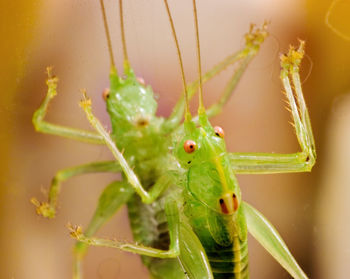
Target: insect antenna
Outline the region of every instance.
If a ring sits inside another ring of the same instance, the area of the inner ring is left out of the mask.
[[[192,117],[190,112],[189,110],[188,91],[184,72],[184,68],[182,58],[180,49],[176,33],[173,20],[171,14],[167,0],[164,0],[164,1],[169,18],[170,23],[174,40],[176,45],[177,53],[180,65],[181,71],[182,80],[184,89],[185,99],[186,103],[185,118],[185,122],[189,122],[190,121]]]
[[[130,65],[128,57],[127,49],[126,45],[125,32],[124,22],[123,9],[123,1],[121,0],[119,0],[119,6],[120,20],[121,34],[122,38],[122,42],[124,61],[124,70],[127,74],[128,73],[130,69]]]
[[[115,66],[114,56],[113,53],[111,41],[107,20],[104,4],[103,0],[100,0],[101,9],[103,18],[104,26],[105,31],[107,40],[109,55],[110,55],[111,71],[117,74],[117,70]]]
[[[199,35],[198,18],[197,13],[196,0],[193,0],[193,8],[195,25],[196,35],[197,48],[198,64],[199,84],[199,105],[198,112],[199,116],[204,115],[205,115],[205,108],[203,102],[203,90],[202,79],[201,60],[200,48]]]

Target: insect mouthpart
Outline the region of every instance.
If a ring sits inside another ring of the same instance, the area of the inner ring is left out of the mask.
[[[136,126],[140,127],[144,127],[148,126],[148,125],[150,121],[148,117],[146,117],[140,116],[142,117],[138,117],[135,122]]]
[[[236,212],[238,208],[238,201],[237,196],[233,193],[225,193],[219,200],[220,205],[221,209],[221,212],[224,214],[230,215]]]

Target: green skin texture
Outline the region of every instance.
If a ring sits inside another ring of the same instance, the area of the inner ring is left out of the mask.
[[[227,153],[224,140],[216,135],[208,119],[220,112],[248,64],[257,52],[266,35],[258,32],[247,34],[245,48],[224,60],[202,77],[205,82],[234,62],[239,64],[221,97],[207,112],[199,111],[199,117],[180,125],[184,109],[184,102],[181,98],[168,119],[155,116],[157,106],[151,87],[140,84],[130,67],[125,67],[125,79],[120,78],[113,67],[110,76],[110,91],[106,102],[112,125],[111,135],[105,131],[102,125],[91,112],[91,101],[85,97],[81,105],[96,133],[64,127],[45,122],[44,118],[50,100],[56,95],[57,79],[49,74],[47,96],[32,118],[36,130],[94,144],[106,144],[117,161],[92,163],[59,171],[52,181],[48,202],[40,203],[35,199],[31,200],[37,207],[37,212],[45,217],[51,218],[55,216],[58,196],[62,182],[73,176],[93,172],[122,172],[122,181],[115,181],[108,185],[101,195],[94,216],[84,233],[78,228],[72,228],[72,236],[79,240],[75,246],[74,279],[82,278],[81,263],[89,245],[111,247],[142,255],[143,261],[150,271],[152,278],[248,278],[247,229],[294,278],[307,278],[272,225],[255,209],[241,200],[240,190],[234,174],[241,173],[273,173],[309,171],[315,161],[314,145],[309,117],[302,95],[299,77],[299,61],[286,59],[282,65],[281,77],[292,112],[298,139],[303,151],[295,154]],[[140,244],[131,244],[93,237],[97,230],[111,218],[123,204],[127,204],[135,242]],[[239,206],[233,214],[222,214],[219,200],[224,193],[236,194]],[[183,146],[188,139],[196,141],[197,149],[191,154],[186,153]],[[198,85],[198,80],[188,87],[189,95],[193,95]],[[289,76],[291,77],[296,91],[298,107],[294,98]],[[174,151],[170,154],[168,146],[173,146]]]

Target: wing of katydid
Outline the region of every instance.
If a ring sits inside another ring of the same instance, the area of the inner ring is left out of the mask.
[[[200,241],[196,235],[193,231],[190,225],[186,221],[188,220],[181,220],[180,229],[180,254],[179,259],[183,268],[187,275],[191,279],[202,279],[200,278],[212,279],[214,278],[211,269],[206,253]]]
[[[301,279],[306,279],[308,278],[298,264],[294,258],[286,245],[277,231],[269,221],[258,211],[250,205],[244,202],[242,204],[246,218],[248,230],[259,243],[281,264],[294,278]]]

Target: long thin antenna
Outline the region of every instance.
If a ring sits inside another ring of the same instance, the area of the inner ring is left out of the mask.
[[[169,1],[165,0],[164,1],[169,18],[173,35],[174,40],[176,45],[177,52],[181,70],[181,73],[184,90],[185,96],[186,106],[185,117],[185,121],[190,121],[191,119],[191,115],[189,109],[188,92],[187,87],[184,70],[182,58],[180,49],[175,29],[174,24],[170,11],[169,7],[168,2]]]
[[[123,11],[123,1],[121,0],[119,0],[119,5],[120,19],[121,33],[122,39],[122,43],[124,59],[124,70],[127,71],[130,69],[130,66],[128,58],[126,43],[125,34],[124,22]]]
[[[115,68],[114,56],[113,54],[111,40],[109,31],[107,22],[107,18],[106,16],[104,4],[103,0],[100,0],[101,9],[103,17],[103,19],[105,30],[107,41],[109,54],[110,56],[111,69],[115,71],[117,74],[116,66]]]
[[[198,62],[199,82],[199,106],[198,113],[201,114],[205,112],[205,110],[203,102],[203,96],[202,79],[201,60],[200,48],[199,35],[198,19],[197,15],[196,0],[193,0],[194,17],[195,21],[196,37],[197,44]]]

